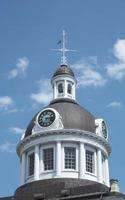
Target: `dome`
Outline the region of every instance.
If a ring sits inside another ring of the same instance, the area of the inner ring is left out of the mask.
[[[85,109],[82,107],[75,101],[71,99],[67,99],[65,98],[63,99],[56,99],[49,103],[51,104],[45,108],[52,108],[58,111],[62,118],[62,124],[63,122],[64,129],[74,129],[79,130],[93,132],[94,134],[95,130],[95,120],[94,116]],[[31,121],[27,128],[25,133],[25,137],[26,137],[32,134],[32,129],[34,126],[34,122],[36,119],[37,113]]]
[[[59,75],[63,75],[63,74],[72,76],[73,78],[74,76],[74,72],[70,69],[72,68],[69,68],[66,64],[65,66],[64,64],[60,66],[56,71],[53,76],[54,77]]]

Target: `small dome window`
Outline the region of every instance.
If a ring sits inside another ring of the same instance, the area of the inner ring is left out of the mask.
[[[68,84],[67,92],[70,94],[72,93],[72,88],[71,84]]]
[[[29,154],[28,157],[28,176],[30,176],[34,175],[34,162],[35,156],[34,152],[33,152]]]
[[[61,82],[58,86],[58,91],[59,93],[63,93],[63,84]]]

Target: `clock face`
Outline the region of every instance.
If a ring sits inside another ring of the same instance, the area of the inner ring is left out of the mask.
[[[103,120],[102,122],[102,132],[105,139],[106,139],[108,135],[107,130],[106,124]]]
[[[54,122],[55,118],[55,113],[51,110],[47,109],[49,110],[43,110],[45,111],[41,112],[38,118],[38,122],[40,126],[45,127],[49,126]]]

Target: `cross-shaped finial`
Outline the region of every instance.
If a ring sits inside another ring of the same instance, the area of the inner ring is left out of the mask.
[[[62,33],[62,40],[57,43],[59,44],[60,43],[61,44],[62,42],[62,48],[58,49],[50,49],[56,51],[60,51],[62,53],[61,60],[61,65],[67,65],[66,52],[73,52],[76,50],[71,50],[66,48],[65,46],[66,42],[65,36],[66,36],[65,30],[63,30]]]

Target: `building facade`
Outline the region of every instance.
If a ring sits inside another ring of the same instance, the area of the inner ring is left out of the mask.
[[[62,52],[61,64],[54,73],[51,79],[51,83],[53,91],[53,99],[48,106],[43,108],[33,117],[21,139],[21,140],[17,146],[17,153],[20,159],[21,169],[21,186],[17,189],[12,197],[0,198],[1,199],[26,200],[33,199],[95,199],[125,199],[124,195],[119,193],[118,189],[114,187],[116,189],[110,189],[109,168],[108,163],[108,159],[111,152],[111,148],[108,139],[108,132],[106,122],[102,118],[97,119],[88,111],[77,103],[76,96],[76,88],[77,82],[74,73],[67,63],[65,53],[70,50],[66,49],[65,44],[65,33],[63,30],[63,44],[61,49],[58,50]],[[113,184],[117,185],[115,181],[113,181]]]

